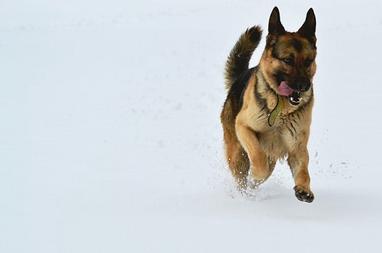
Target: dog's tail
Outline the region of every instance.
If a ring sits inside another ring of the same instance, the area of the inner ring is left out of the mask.
[[[225,70],[225,84],[227,89],[230,89],[233,84],[238,78],[242,73],[248,69],[249,62],[253,52],[256,48],[261,40],[262,30],[259,26],[254,26],[254,27],[247,29],[240,37],[231,51],[226,63]]]

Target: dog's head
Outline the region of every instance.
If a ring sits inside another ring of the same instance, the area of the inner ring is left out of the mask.
[[[279,11],[276,6],[270,15],[266,45],[260,64],[264,75],[271,88],[280,95],[285,96],[303,96],[305,92],[310,91],[312,84],[312,79],[316,70],[315,56],[316,58],[316,38],[315,34],[316,26],[316,19],[313,9],[309,9],[306,16],[305,22],[297,32],[287,32],[281,23]]]

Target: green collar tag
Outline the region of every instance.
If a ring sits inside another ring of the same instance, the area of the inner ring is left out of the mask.
[[[283,106],[282,100],[281,102],[278,94],[277,96],[277,103],[275,107],[270,113],[268,117],[268,124],[271,128],[273,126],[277,118],[280,114],[282,110]]]

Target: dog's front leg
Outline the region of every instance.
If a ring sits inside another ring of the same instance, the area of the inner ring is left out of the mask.
[[[289,153],[288,162],[292,172],[294,178],[295,184],[294,188],[296,197],[301,201],[308,202],[312,202],[314,198],[314,194],[310,189],[310,178],[308,170],[309,156],[306,146],[302,147],[304,145],[297,145],[301,148],[291,153]]]
[[[255,181],[260,183],[267,179],[271,172],[269,168],[267,156],[262,149],[259,142],[257,137],[254,131],[244,123],[239,120],[237,120],[235,125],[236,131],[237,136],[242,146],[248,155],[251,165],[251,173]]]

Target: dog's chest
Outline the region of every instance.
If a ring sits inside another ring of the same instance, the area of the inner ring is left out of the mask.
[[[259,128],[257,132],[258,139],[262,148],[268,155],[273,157],[277,159],[286,156],[288,152],[294,150],[298,142],[299,136],[301,130],[298,123],[299,123],[297,118],[295,119],[290,115],[279,115],[273,126],[269,126],[268,121],[262,122],[258,125]]]

